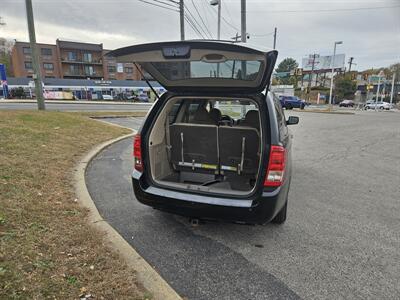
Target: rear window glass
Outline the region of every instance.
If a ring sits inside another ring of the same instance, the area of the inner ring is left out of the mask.
[[[248,111],[253,110],[258,110],[257,106],[254,104],[248,101],[233,100],[231,101],[216,101],[214,105],[214,107],[220,110],[223,115],[226,115],[232,117],[230,118],[239,119],[243,119]]]
[[[219,63],[213,62],[196,61],[184,62],[153,62],[152,64],[163,76],[169,80],[178,80],[198,78],[220,78],[241,80],[250,81],[256,79],[259,74],[262,65],[261,61],[227,60]]]

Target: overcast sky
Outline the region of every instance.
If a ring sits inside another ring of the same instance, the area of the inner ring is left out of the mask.
[[[400,61],[400,0],[247,0],[247,31],[250,36],[249,43],[260,46],[272,47],[273,41],[272,34],[274,27],[278,27],[277,47],[279,54],[279,60],[289,56],[295,58],[301,65],[301,58],[313,53],[328,55],[332,53],[334,41],[343,41],[343,45],[338,46],[338,53],[346,53],[346,62],[350,56],[354,56],[355,68],[361,70],[372,67],[386,66]],[[54,44],[57,38],[76,41],[103,43],[105,48],[111,49],[139,43],[179,39],[179,13],[146,4],[137,0],[32,0],[36,25],[37,42]],[[25,0],[0,0],[0,14],[7,26],[0,26],[0,37],[12,38],[21,41],[29,41],[26,22]],[[222,0],[222,20],[221,39],[232,38],[240,28],[240,0]],[[207,0],[185,0],[186,7],[203,27],[203,21],[215,39],[217,28],[217,19],[216,8],[209,5]],[[198,34],[185,22],[186,38],[199,38]],[[196,8],[203,19],[199,18]],[[146,0],[155,3],[156,0]],[[170,0],[157,0],[166,2]]]

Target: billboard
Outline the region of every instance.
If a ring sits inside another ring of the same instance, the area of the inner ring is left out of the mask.
[[[331,63],[332,59],[333,56],[323,56],[315,55],[315,61],[312,54],[307,57],[302,59],[302,65],[303,71],[312,71],[313,59],[314,61],[314,71],[327,71],[332,69]],[[337,54],[336,56],[335,54],[334,64],[334,68],[337,69],[344,69],[345,59],[345,54]]]

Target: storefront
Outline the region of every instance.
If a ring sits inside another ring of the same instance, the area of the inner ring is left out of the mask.
[[[84,100],[129,100],[139,96],[147,95],[149,102],[154,101],[156,97],[145,81],[121,80],[91,80],[69,79],[64,79],[46,78],[43,83],[44,93],[46,99]],[[31,78],[8,78],[8,86],[11,98],[33,98],[35,93],[34,84]],[[154,89],[159,94],[165,93],[165,89],[156,82],[150,82]]]

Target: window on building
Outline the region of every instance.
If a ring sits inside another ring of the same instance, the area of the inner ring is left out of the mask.
[[[90,76],[94,75],[94,71],[93,66],[84,66],[85,74],[86,75],[90,75]]]
[[[92,62],[92,53],[84,53],[83,56],[83,60],[86,62]]]
[[[133,73],[133,68],[131,67],[125,67],[124,71],[125,69],[125,73]]]
[[[41,55],[46,56],[52,56],[52,49],[50,48],[41,48]]]
[[[43,66],[45,70],[53,70],[54,68],[54,67],[53,63],[44,63]]]
[[[32,68],[32,62],[25,62],[25,69],[31,70]]]
[[[108,72],[111,73],[115,73],[116,71],[116,66],[108,66]]]
[[[68,60],[71,61],[76,61],[77,59],[77,53],[75,52],[70,51],[69,53],[68,51]]]
[[[25,54],[29,54],[29,56],[32,52],[31,48],[29,47],[23,47],[23,53]]]
[[[80,75],[80,73],[79,66],[74,65],[70,65],[69,68],[69,75]]]

